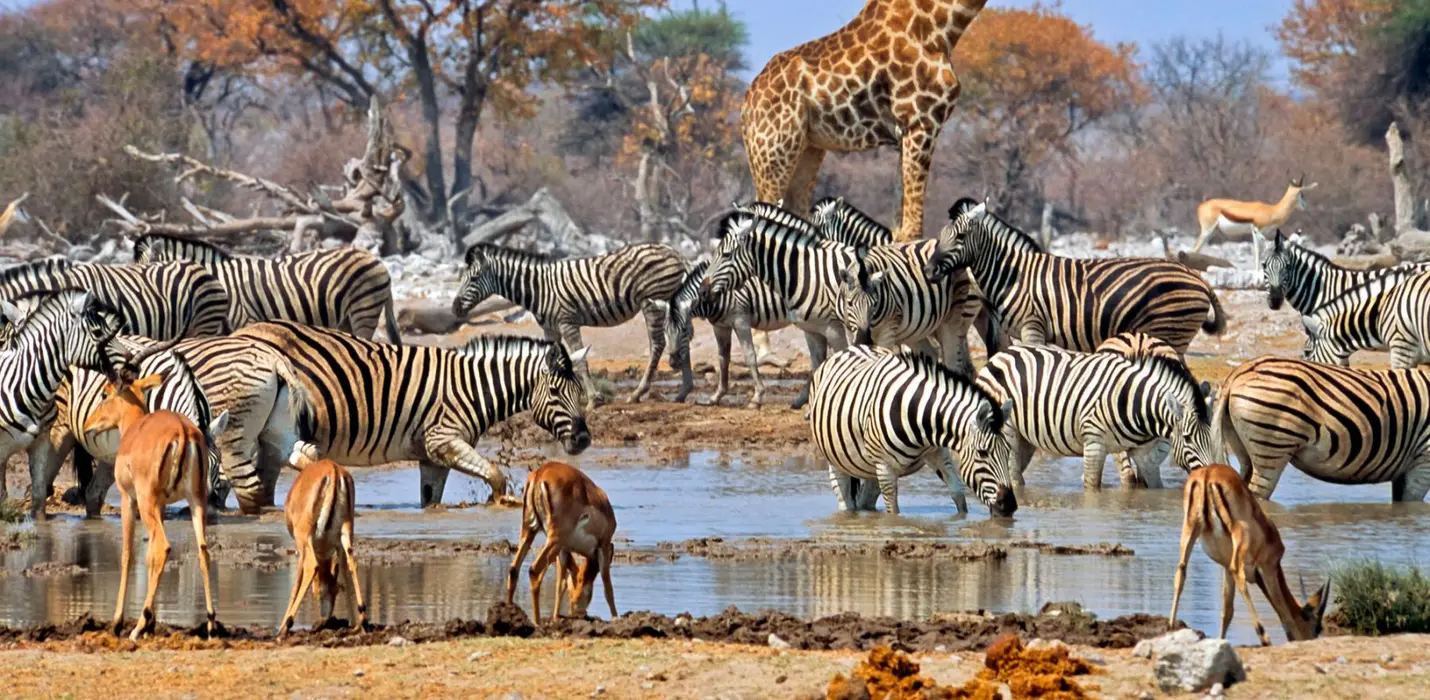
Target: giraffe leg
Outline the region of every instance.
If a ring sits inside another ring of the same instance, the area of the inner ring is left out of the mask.
[[[785,194],[785,208],[803,216],[810,210],[818,173],[826,154],[824,150],[807,146],[800,155],[791,180]]]
[[[898,241],[909,241],[918,239],[922,235],[925,197],[928,173],[938,130],[916,127],[908,130],[903,136],[901,146],[901,180],[903,187],[900,226],[894,237]]]
[[[798,162],[805,150],[806,114],[794,90],[766,91],[747,96],[747,103],[742,120],[742,136],[758,200],[774,203],[785,196],[793,179]]]

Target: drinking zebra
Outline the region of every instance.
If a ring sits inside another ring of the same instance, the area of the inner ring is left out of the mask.
[[[1354,270],[1341,267],[1319,253],[1290,240],[1278,229],[1273,239],[1271,250],[1263,263],[1263,271],[1269,294],[1268,301],[1271,310],[1279,309],[1283,302],[1290,302],[1292,308],[1303,315],[1308,315],[1330,300],[1385,274],[1390,270]],[[1393,269],[1430,270],[1430,263],[1400,265]]]
[[[725,216],[718,226],[715,250],[702,283],[702,293],[717,296],[742,287],[754,279],[764,282],[781,295],[792,323],[804,331],[809,348],[812,369],[818,369],[832,343],[837,351],[846,345],[837,311],[839,275],[857,261],[855,249],[819,237],[797,216],[770,218],[743,211],[736,211]],[[792,404],[796,409],[805,406],[810,391],[807,384]]]
[[[219,280],[199,265],[184,261],[151,264],[115,265],[76,263],[60,258],[52,258],[0,269],[0,299],[13,299],[32,292],[57,292],[67,289],[88,289],[96,300],[115,310],[123,320],[126,332],[162,340],[175,338],[224,335],[231,330],[227,320],[231,301]]]
[[[1421,501],[1430,487],[1430,374],[1417,370],[1359,370],[1287,358],[1264,357],[1241,364],[1224,381],[1212,418],[1217,441],[1224,443],[1236,457],[1253,493],[1269,500],[1288,462],[1315,479],[1342,484],[1391,483],[1393,501]]]
[[[1149,487],[1161,487],[1160,465],[1170,450],[1174,463],[1188,471],[1220,461],[1220,447],[1213,442],[1205,382],[1200,385],[1170,347],[1139,334],[1120,334],[1091,354],[1046,346],[1016,346],[992,356],[978,375],[977,383],[996,399],[1013,402],[1005,432],[1012,446],[1019,483],[1035,450],[1066,456],[1084,457],[1083,487],[1100,490],[1107,454],[1129,452],[1121,468],[1123,484],[1133,483],[1139,474]]]
[[[938,280],[966,265],[988,304],[992,334],[998,337],[989,346],[1001,348],[1016,339],[1027,345],[1051,345],[1090,353],[1107,338],[1123,332],[1140,332],[1166,341],[1182,356],[1199,330],[1215,335],[1224,332],[1226,317],[1215,294],[1200,276],[1179,263],[1156,259],[1076,259],[1046,254],[1034,240],[986,211],[986,206],[965,198],[955,203],[949,212],[950,222],[940,234],[937,251],[924,270],[929,279]]]
[[[381,317],[385,319],[387,340],[400,345],[400,334],[395,317],[390,276],[382,261],[367,251],[351,247],[314,251],[271,259],[235,255],[213,245],[195,239],[148,233],[133,242],[136,263],[188,261],[204,266],[220,281],[230,298],[229,323],[233,329],[258,321],[289,320],[309,325],[345,331],[362,338],[372,338]]]
[[[538,255],[481,243],[466,251],[466,270],[453,305],[453,314],[463,319],[483,300],[497,294],[529,310],[550,341],[562,340],[575,362],[589,401],[597,397],[583,353],[576,357],[576,350],[582,347],[581,326],[606,327],[622,324],[639,312],[645,316],[651,352],[645,373],[628,400],[639,401],[647,392],[665,346],[666,307],[688,272],[688,264],[674,247],[656,244],[634,244],[604,255],[575,259],[551,260]]]
[[[899,513],[897,479],[915,472],[927,463],[948,487],[960,513],[968,512],[963,485],[969,484],[994,515],[1011,515],[1017,508],[1011,450],[1002,430],[1008,405],[1000,407],[986,391],[924,355],[896,353],[881,347],[858,346],[836,353],[814,372],[809,406],[806,412],[815,446],[829,465],[830,480],[843,510],[853,510],[860,505],[850,490],[854,479],[876,480],[890,514]]]
[[[1349,366],[1351,357],[1358,349],[1383,350],[1388,347],[1388,332],[1396,302],[1392,301],[1392,296],[1401,285],[1416,277],[1417,271],[1407,268],[1387,271],[1330,299],[1302,318],[1307,338],[1303,351],[1303,358],[1316,362]]]
[[[752,330],[774,331],[791,324],[781,295],[761,280],[752,279],[743,286],[719,295],[702,295],[699,289],[709,264],[704,260],[694,265],[669,305],[669,315],[667,319],[667,343],[670,348],[670,365],[682,373],[682,385],[675,401],[684,401],[693,387],[693,376],[689,349],[693,331],[692,318],[703,318],[712,325],[719,354],[717,389],[710,399],[711,405],[718,404],[728,390],[732,330],[740,342],[754,385],[751,406],[758,407],[763,403],[764,387],[759,370],[759,361]]]
[[[279,453],[292,456],[296,447],[308,458],[322,456],[349,467],[420,460],[422,506],[439,504],[450,468],[487,482],[494,498],[507,492],[507,478],[500,469],[481,456],[472,446],[492,425],[530,409],[536,423],[562,442],[567,453],[578,454],[591,444],[584,413],[585,396],[572,365],[585,357],[585,347],[570,356],[560,343],[513,336],[481,336],[456,349],[382,344],[340,333],[287,322],[251,324],[230,337],[258,340],[279,350],[296,369],[309,399],[298,421],[298,435],[290,435]],[[299,436],[316,448],[313,455],[299,444]]]
[[[7,498],[3,469],[11,455],[23,448],[32,448],[43,429],[53,418],[56,390],[71,363],[84,363],[103,366],[109,361],[105,346],[124,323],[117,312],[98,300],[88,291],[64,290],[44,295],[32,312],[25,314],[9,301],[0,299],[0,308],[8,319],[34,318],[12,329],[9,346],[0,354],[0,500]],[[31,516],[41,515],[48,492],[32,489]],[[32,485],[36,482],[36,461],[30,460]]]

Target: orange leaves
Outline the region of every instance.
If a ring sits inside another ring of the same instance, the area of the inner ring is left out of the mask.
[[[1393,0],[1295,0],[1293,7],[1276,31],[1283,52],[1298,65],[1293,74],[1296,80],[1314,89],[1323,89],[1337,82],[1346,67],[1346,61],[1355,54],[1367,28],[1378,24],[1395,10]]]

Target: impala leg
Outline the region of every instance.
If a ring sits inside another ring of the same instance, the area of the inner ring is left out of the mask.
[[[206,503],[204,479],[198,471],[192,477],[195,484],[194,492],[190,499],[190,509],[193,527],[199,551],[199,561],[206,603],[206,630],[209,638],[217,633],[217,624],[210,572],[210,554],[206,536]]]
[[[112,622],[112,632],[116,637],[121,633],[123,622],[123,614],[127,592],[127,588],[133,551],[133,532],[137,506],[136,499],[130,496],[126,490],[120,489],[120,504],[122,527],[122,546],[120,580],[114,616]]]
[[[1174,630],[1176,626],[1178,606],[1185,582],[1187,566],[1194,546],[1200,535],[1200,526],[1192,517],[1192,506],[1188,505],[1187,517],[1182,530],[1179,559],[1174,581],[1174,594],[1171,611],[1169,617],[1169,631]]]
[[[614,554],[614,543],[607,542],[596,550],[597,561],[600,571],[606,600],[609,608],[611,619],[614,620],[618,615],[615,603],[610,571]]]
[[[354,629],[366,629],[368,622],[368,615],[367,606],[361,588],[357,563],[355,556],[353,543],[354,539],[351,513],[342,525],[340,540],[352,598],[352,604],[356,614]]]
[[[299,535],[300,540],[297,544],[298,558],[294,583],[283,619],[279,627],[278,637],[282,638],[291,630],[296,616],[301,606],[302,599],[311,583],[316,572],[316,564],[311,545],[306,536]]]
[[[162,519],[162,508],[157,499],[141,491],[138,496],[140,515],[150,538],[146,560],[148,579],[144,606],[141,612],[141,618],[130,636],[131,640],[137,640],[144,634],[151,630],[157,621],[155,606],[160,580],[171,548],[164,529]]]
[[[536,529],[529,524],[524,515],[521,527],[517,549],[508,571],[505,602],[513,605],[515,589],[519,578],[520,567],[527,555],[534,540]]]
[[[532,620],[539,623],[540,617],[540,586],[547,570],[553,562],[559,550],[558,539],[553,532],[548,531],[547,540],[529,569],[532,603]]]
[[[561,606],[563,594],[563,590],[569,590],[574,593],[575,587],[569,585],[568,577],[574,572],[574,564],[570,552],[561,548],[555,558],[556,571],[555,584],[555,592],[551,617],[553,623],[559,620],[561,616]],[[574,608],[568,611],[574,614]]]
[[[1233,575],[1230,567],[1224,567],[1222,598],[1222,614],[1219,634],[1220,638],[1225,639],[1233,614],[1235,592],[1234,588],[1235,584]]]
[[[1247,585],[1246,574],[1248,566],[1252,564],[1249,560],[1249,553],[1244,545],[1244,541],[1238,540],[1234,548],[1232,563],[1233,567],[1231,573],[1235,582],[1237,589],[1248,606],[1248,611],[1253,621],[1258,638],[1263,646],[1270,646],[1269,638],[1252,599]]]

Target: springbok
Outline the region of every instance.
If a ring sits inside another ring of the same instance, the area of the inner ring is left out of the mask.
[[[1233,614],[1234,586],[1246,601],[1262,646],[1269,646],[1270,642],[1250,595],[1247,580],[1256,582],[1281,620],[1289,642],[1317,638],[1322,633],[1322,621],[1329,598],[1329,580],[1302,606],[1287,586],[1281,562],[1285,549],[1276,527],[1266,516],[1257,500],[1235,469],[1222,463],[1194,470],[1189,475],[1184,488],[1184,520],[1179,561],[1174,581],[1174,596],[1169,622],[1169,629],[1175,629],[1177,611],[1192,547],[1200,538],[1206,554],[1225,569],[1220,637],[1225,638]]]
[[[112,629],[116,637],[121,631],[132,552],[133,522],[137,511],[149,535],[146,563],[148,582],[142,616],[129,638],[136,640],[156,623],[155,600],[170,549],[162,521],[162,508],[181,499],[188,500],[197,543],[207,609],[207,631],[210,636],[218,630],[209,572],[209,554],[205,530],[208,483],[207,444],[202,432],[185,416],[169,411],[148,412],[145,395],[166,379],[159,373],[134,380],[130,371],[120,371],[103,389],[104,400],[82,427],[87,433],[118,428],[121,437],[113,469],[121,498],[122,540],[121,577]],[[222,432],[228,420],[226,411],[214,421],[214,432]]]
[[[1199,252],[1213,231],[1219,229],[1225,234],[1233,235],[1251,234],[1254,250],[1255,269],[1259,271],[1261,267],[1260,254],[1264,239],[1263,231],[1283,225],[1295,209],[1305,210],[1306,204],[1302,194],[1316,187],[1318,183],[1303,186],[1305,174],[1289,182],[1286,190],[1279,202],[1273,204],[1256,201],[1244,201],[1220,198],[1209,199],[1201,203],[1197,209],[1200,235],[1192,251]]]
[[[281,639],[290,630],[303,597],[316,577],[320,620],[315,629],[322,629],[331,618],[338,589],[340,566],[345,565],[356,617],[354,629],[364,629],[367,623],[367,609],[360,586],[357,565],[353,552],[353,525],[355,502],[354,480],[347,470],[331,460],[306,461],[289,490],[284,507],[288,530],[294,539],[298,557],[298,574],[278,635]]]
[[[580,470],[564,463],[550,462],[528,475],[524,492],[523,511],[518,548],[508,573],[505,602],[512,603],[520,568],[538,532],[545,532],[548,538],[530,568],[533,620],[540,620],[540,587],[547,568],[555,561],[557,568],[556,593],[551,620],[559,618],[563,585],[569,586],[570,610],[573,616],[584,617],[593,594],[595,577],[600,572],[611,617],[617,616],[610,576],[610,566],[614,551],[612,540],[616,527],[614,512],[606,493]],[[582,555],[584,559],[577,572],[573,567],[573,553]]]

